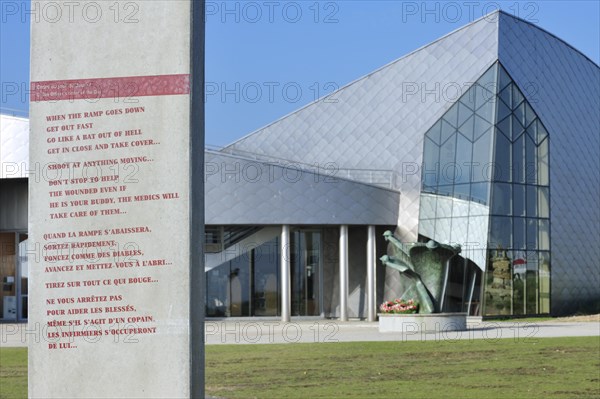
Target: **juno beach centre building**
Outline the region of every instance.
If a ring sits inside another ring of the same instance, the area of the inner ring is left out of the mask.
[[[405,288],[396,271],[386,270],[377,259],[388,252],[383,232],[390,229],[403,242],[430,241],[461,245],[461,252],[448,262],[444,311],[461,311],[477,316],[561,315],[600,310],[600,203],[600,66],[553,34],[500,10],[475,21],[222,148],[205,149],[206,236],[205,244],[206,312],[207,317],[310,317],[375,320],[378,303],[401,296]],[[27,230],[29,124],[27,119],[2,114],[0,158],[0,322],[27,320],[28,287]]]

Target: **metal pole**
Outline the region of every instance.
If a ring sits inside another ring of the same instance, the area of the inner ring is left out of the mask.
[[[367,251],[367,321],[371,322],[375,322],[375,300],[375,268],[376,262],[375,258],[376,254],[375,226],[368,226]]]
[[[348,226],[345,225],[340,226],[339,249],[340,253],[339,260],[340,294],[340,321],[347,321],[348,319],[347,309],[348,303]]]
[[[523,285],[524,288],[523,293],[523,314],[526,315],[527,313],[527,269],[526,267],[525,270]]]
[[[467,264],[468,266],[468,262],[467,258],[463,258],[463,281],[462,285],[461,304],[461,311],[465,312],[464,311],[467,304],[466,302],[467,294],[468,279],[467,274],[468,269]]]
[[[290,228],[287,224],[282,226],[281,241],[281,258],[280,263],[281,273],[281,322],[290,322],[291,306],[291,287],[290,272],[291,268],[290,247]]]
[[[204,321],[205,312],[206,292],[204,258],[205,227],[204,202],[204,178],[205,116],[204,97],[205,75],[204,63],[205,59],[205,0],[193,0],[191,5],[190,70],[191,91],[190,96],[190,130],[189,134],[190,146],[189,164],[190,172],[190,203],[189,210],[190,214],[188,230],[190,235],[189,260],[189,321],[190,335],[189,340],[190,398],[205,398],[204,386],[205,382]]]
[[[473,270],[470,291],[469,295],[467,311],[467,315],[470,315],[470,311],[472,302],[472,298],[474,293],[474,289],[476,280],[476,270]]]
[[[443,312],[448,281],[448,278],[450,263],[453,257],[451,257],[445,262],[444,269],[444,274],[442,292],[440,301],[440,305],[439,312]]]

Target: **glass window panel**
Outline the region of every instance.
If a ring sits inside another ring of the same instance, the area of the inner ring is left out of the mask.
[[[513,151],[512,157],[513,165],[513,182],[525,183],[525,157],[524,150],[525,152],[524,143],[524,136],[522,136],[514,142],[512,147]]]
[[[517,249],[526,250],[526,218],[513,218],[513,248]]]
[[[457,134],[456,159],[457,169],[455,183],[466,183],[470,182],[471,174],[471,170],[470,166],[472,161],[472,156],[473,146],[471,142],[461,134]]]
[[[526,289],[526,279],[527,261],[525,253],[522,251],[511,251],[509,252],[512,264],[513,286],[513,314],[521,315],[526,313],[526,303],[525,299]]]
[[[512,105],[513,110],[517,108],[524,99],[523,95],[522,94],[516,85],[517,84],[513,84],[513,88]]]
[[[476,95],[478,91],[482,90],[481,88],[477,87],[477,85],[476,84],[471,86],[465,94],[460,98],[460,102],[462,102],[463,106],[467,106],[471,111],[471,112],[475,110],[475,101]],[[459,115],[460,113],[460,108],[459,110]]]
[[[535,113],[527,101],[523,104],[525,104],[525,126],[530,126],[535,119],[536,117]]]
[[[513,117],[509,116],[508,117],[502,120],[496,124],[497,127],[501,133],[505,135],[508,139],[512,139],[512,122],[511,124],[512,118]]]
[[[447,163],[441,170],[440,185],[455,185],[462,177],[463,170],[461,165],[455,162],[453,163]]]
[[[512,109],[512,84],[504,88],[499,94],[500,99],[509,107]]]
[[[540,252],[538,256],[539,299],[539,313],[543,314],[550,312],[550,252]]]
[[[522,125],[526,126],[525,119],[525,105],[523,101],[514,111],[514,114],[517,119]]]
[[[510,272],[510,251],[500,250],[488,251],[488,265],[485,278],[484,315],[510,315],[512,310],[512,282]]]
[[[423,192],[428,193],[436,193],[437,191],[437,186],[430,186],[423,184],[422,189]]]
[[[537,142],[539,143],[544,140],[547,136],[548,135],[547,131],[539,119],[538,119],[536,123],[537,125],[537,129],[538,137]]]
[[[480,86],[478,93],[478,101],[477,103],[479,107],[485,103],[489,102],[490,101],[494,103],[494,107],[495,107],[495,103],[497,99],[495,87],[495,82],[494,84],[490,84],[486,87],[482,87]]]
[[[467,121],[464,123],[462,125],[459,129],[459,132],[464,135],[464,136],[470,140],[473,140],[474,120],[475,120],[474,115],[470,117],[469,117]]]
[[[491,125],[491,124],[486,121],[482,118],[476,115],[475,120],[474,131],[474,135],[473,137],[474,141],[479,139],[482,135],[489,131],[490,131]]]
[[[254,273],[253,316],[278,316],[279,280],[278,276],[279,270],[279,243],[277,238],[261,245],[254,250]]]
[[[420,204],[419,215],[420,219],[431,219],[435,218],[437,202],[438,195],[433,195],[421,194],[420,199]]]
[[[544,186],[549,186],[549,171],[548,166],[549,158],[548,149],[549,139],[544,139],[546,140],[542,141],[538,148],[538,184]]]
[[[478,90],[477,93],[475,105],[476,107],[476,111],[479,111],[484,105],[490,101],[494,101],[495,97],[493,94],[486,90],[482,89]]]
[[[495,183],[493,187],[492,214],[497,215],[511,215],[512,207],[512,185],[505,183]]]
[[[504,119],[511,114],[511,111],[509,107],[502,101],[497,101],[497,120],[502,120]]]
[[[433,188],[437,186],[439,177],[439,167],[438,163],[439,159],[439,147],[435,144],[430,139],[426,138],[424,141],[424,156],[422,168],[423,179],[423,183],[425,186]]]
[[[460,200],[455,200],[454,202],[453,200],[452,217],[455,218],[462,217],[467,218],[469,215],[469,203],[468,201]]]
[[[486,203],[481,202],[474,198],[469,202],[469,216],[486,216],[487,219],[489,219],[490,210]],[[472,196],[477,195],[478,192],[485,191],[487,190],[489,193],[489,184],[487,188],[480,187],[484,184],[476,183],[478,184],[473,184],[471,188]],[[482,197],[486,194],[482,193],[481,195]]]
[[[526,186],[527,196],[527,206],[526,204],[527,212],[527,216],[532,217],[538,217],[537,207],[538,203],[538,195],[536,186]]]
[[[453,194],[454,185],[439,185],[437,189],[437,193],[441,196],[452,196]],[[442,200],[440,199],[438,199],[438,202]]]
[[[434,238],[435,219],[421,219],[419,223],[419,234],[427,237],[431,239],[433,236]]]
[[[249,252],[239,256],[230,262],[230,266],[231,270],[230,275],[230,300],[230,312],[231,316],[250,316],[251,297],[250,296],[250,252]]]
[[[495,153],[493,169],[494,171],[494,181],[500,181],[511,182],[512,157],[511,154],[512,150],[512,146],[507,137],[496,131],[495,144]]]
[[[512,275],[513,281],[512,305],[513,315],[521,315],[525,313],[525,270],[520,267],[522,265],[513,265],[513,271]]]
[[[436,213],[436,218],[450,218],[452,215],[453,199],[449,196],[438,196],[437,202]]]
[[[538,217],[545,218],[549,218],[549,189],[545,187],[538,187]]]
[[[538,250],[538,219],[534,219],[528,218],[527,221],[527,251]]]
[[[537,148],[533,140],[528,135],[524,135],[525,139],[525,162],[526,160],[525,169],[525,179],[528,184],[536,184],[538,178],[536,154],[537,152]]]
[[[230,262],[226,262],[221,265],[212,269],[206,273],[206,308],[207,316],[216,317],[220,317],[229,316],[229,299],[230,295],[229,290]]]
[[[526,314],[538,314],[538,292],[537,259],[534,260],[534,262],[528,263],[526,278],[525,296],[526,306]]]
[[[441,145],[444,143],[455,133],[456,129],[450,125],[447,121],[443,120],[442,121],[441,132],[441,136],[440,141]]]
[[[496,106],[496,102],[494,97],[486,102],[477,110],[477,114],[485,120],[491,123],[494,121],[494,110]]]
[[[459,101],[458,120],[458,125],[459,127],[463,125],[467,119],[468,119],[472,116],[474,112],[472,110],[462,103],[462,99],[460,103]]]
[[[527,269],[530,270],[535,270],[537,271],[538,262],[538,258],[539,252],[534,248],[535,249],[528,248],[527,252],[525,250]],[[537,228],[537,220],[536,222],[536,230]]]
[[[526,271],[528,259],[527,258],[527,252],[522,250],[517,250],[513,251],[509,251],[509,256],[511,257],[512,265],[512,270],[514,274],[520,274],[523,278]]]
[[[487,205],[489,196],[490,183],[486,182],[484,183],[473,183],[471,186],[471,197],[472,201],[483,204]]]
[[[539,239],[538,248],[541,250],[550,250],[550,224],[549,220],[545,219],[541,219],[539,222]]]
[[[525,260],[520,251],[508,251],[508,256],[510,259],[512,267],[512,280],[513,284],[512,299],[512,310],[513,314],[525,314],[525,273],[527,269]]]
[[[496,65],[494,65],[488,69],[478,80],[477,83],[482,86],[486,88],[488,90],[493,91],[495,90],[496,82],[497,69]]]
[[[470,184],[466,183],[468,184],[455,184],[454,189],[453,196],[460,199],[467,200],[470,198]]]
[[[445,218],[440,218],[436,219],[435,230],[435,236],[434,240],[441,242],[450,242],[451,236],[451,223],[452,219],[449,217]]]
[[[457,134],[453,134],[440,148],[440,178],[439,183],[440,185],[453,184],[454,182],[457,168],[456,167],[456,144]]]
[[[438,120],[430,129],[426,134],[426,137],[429,137],[434,143],[439,144],[440,144],[441,123],[441,120]]]
[[[452,105],[452,106],[446,113],[443,118],[447,121],[454,127],[458,127],[457,120],[458,122],[458,103],[456,103]]]
[[[484,248],[487,240],[488,224],[489,218],[486,216],[480,216],[474,217],[472,216],[468,218],[469,222],[468,231],[468,236],[467,241],[462,242],[468,242],[470,247],[480,248]]]
[[[472,181],[477,182],[490,181],[493,173],[493,169],[491,166],[492,157],[491,152],[492,148],[491,147],[492,134],[493,130],[490,128],[484,135],[480,136],[478,140],[473,145],[473,152]]]
[[[531,138],[532,138],[534,142],[537,140],[537,128],[536,123],[531,124],[526,130],[527,135]]]
[[[512,247],[512,218],[508,217],[503,217],[495,216],[491,218],[490,235],[490,248],[497,248],[506,249]]]
[[[498,74],[499,90],[503,90],[506,86],[512,82],[511,78],[509,76],[505,70],[502,66],[499,66],[498,70]]]
[[[525,216],[526,208],[526,197],[525,186],[514,184],[513,187],[513,216]]]
[[[451,242],[462,244],[466,242],[469,242],[467,236],[469,221],[469,217],[454,217],[453,215],[452,221]]]
[[[513,113],[512,120],[512,140],[515,141],[524,131],[524,129],[521,123],[517,117]]]

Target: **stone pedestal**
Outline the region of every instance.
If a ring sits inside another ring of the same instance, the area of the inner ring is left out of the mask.
[[[436,332],[459,331],[466,330],[467,313],[443,313],[421,314],[382,314],[378,314],[379,320],[379,332],[398,332],[403,333],[426,332]]]

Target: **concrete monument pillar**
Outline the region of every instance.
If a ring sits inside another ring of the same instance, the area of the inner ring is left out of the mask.
[[[29,177],[29,252],[36,256],[29,256],[29,324],[41,334],[29,344],[28,393],[31,398],[204,397],[204,308],[205,294],[203,258],[204,224],[203,150],[204,143],[204,0],[159,0],[136,2],[81,1],[31,1],[31,56],[30,161],[42,172]],[[67,370],[78,370],[89,378],[75,378]]]

